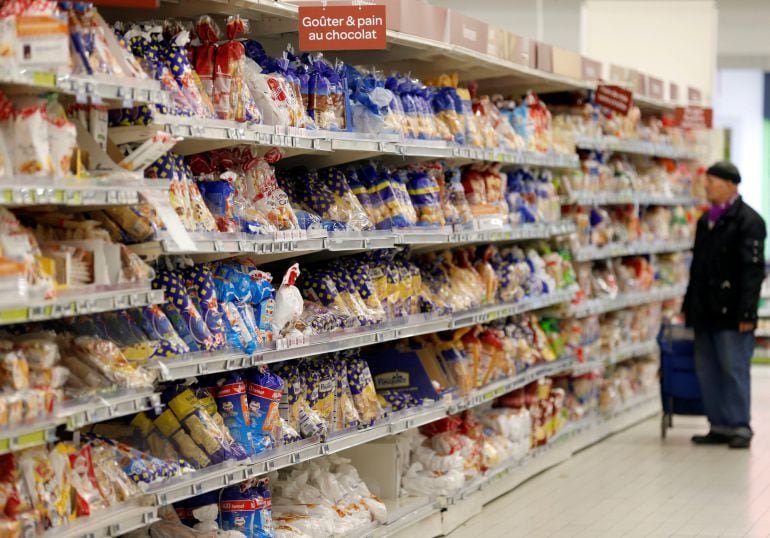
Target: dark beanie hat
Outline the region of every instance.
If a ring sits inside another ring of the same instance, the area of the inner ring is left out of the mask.
[[[728,161],[720,161],[708,168],[706,172],[709,175],[717,177],[738,184],[741,182],[741,177],[738,169],[735,165]]]

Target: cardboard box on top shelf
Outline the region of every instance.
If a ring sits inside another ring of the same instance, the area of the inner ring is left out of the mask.
[[[445,41],[448,13],[447,8],[430,5],[423,0],[378,0],[377,3],[386,6],[386,25],[388,29],[437,41]]]
[[[536,68],[543,71],[553,72],[553,47],[545,43],[537,42],[536,47]]]
[[[665,85],[663,80],[652,76],[648,76],[648,96],[652,98],[661,100],[665,99],[665,93],[664,91]]]
[[[688,105],[702,105],[702,94],[700,90],[696,88],[688,86],[687,91],[687,101]]]
[[[609,69],[609,81],[613,83],[618,83],[622,85],[628,83],[628,75],[629,69],[615,64],[610,64]]]
[[[669,100],[675,103],[679,102],[680,96],[680,90],[679,85],[673,82],[669,82]]]
[[[588,81],[597,81],[603,78],[603,74],[602,72],[603,66],[601,62],[584,57],[581,57],[581,79]]]
[[[507,54],[510,61],[536,69],[536,57],[537,59],[536,48],[537,42],[532,39],[509,33],[507,35]]]
[[[635,70],[631,70],[631,74],[630,81],[632,85],[632,88],[635,94],[640,95],[646,96],[648,92],[647,85],[647,76]]]
[[[487,53],[488,43],[488,24],[450,9],[448,11],[447,36],[446,41],[452,44],[470,49],[482,53]]]
[[[488,26],[487,51],[488,55],[505,60],[514,61],[509,57],[508,50],[508,32],[492,26]]]
[[[552,47],[552,53],[553,73],[573,78],[578,80],[582,78],[582,58],[578,53],[556,47]]]

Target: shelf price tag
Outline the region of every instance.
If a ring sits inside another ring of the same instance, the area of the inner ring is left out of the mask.
[[[299,46],[302,51],[333,50],[381,50],[386,48],[386,7],[381,5],[341,6],[299,6],[298,14],[299,30]]]

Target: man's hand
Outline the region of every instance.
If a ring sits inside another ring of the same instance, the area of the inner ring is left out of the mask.
[[[742,332],[749,332],[753,331],[755,327],[755,323],[751,322],[740,322],[739,325],[739,331]]]

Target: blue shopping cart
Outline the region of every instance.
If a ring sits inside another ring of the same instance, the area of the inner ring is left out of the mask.
[[[680,325],[664,324],[658,337],[661,353],[660,359],[661,363],[660,370],[661,395],[663,412],[661,423],[661,438],[666,439],[667,429],[673,427],[673,415],[703,415],[704,411],[700,389],[695,369],[694,348],[694,335],[692,330]]]

